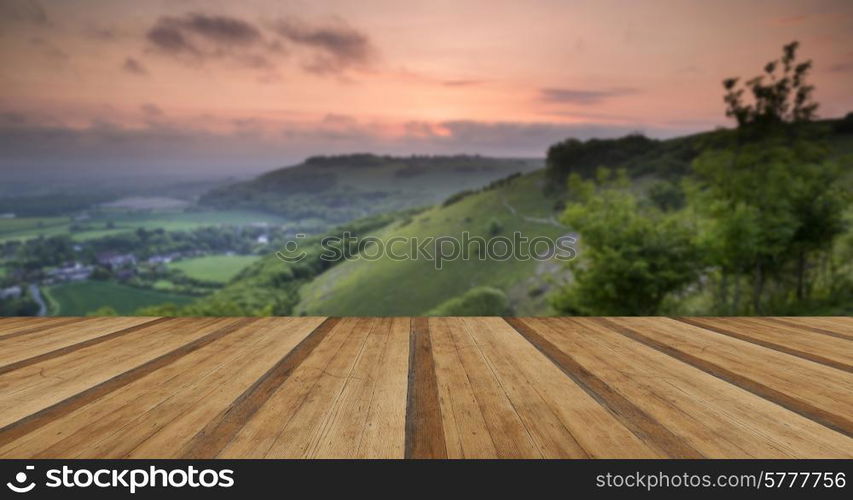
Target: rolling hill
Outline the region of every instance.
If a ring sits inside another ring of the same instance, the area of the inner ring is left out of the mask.
[[[272,171],[250,181],[226,186],[213,190],[200,198],[200,204],[218,208],[234,208],[262,210],[284,216],[292,220],[312,220],[329,225],[340,224],[368,215],[433,204],[460,190],[480,187],[494,180],[516,172],[528,172],[543,167],[542,160],[518,159],[500,159],[477,156],[428,156],[395,157],[366,154],[355,154],[346,156],[312,157],[301,164]]]
[[[308,255],[299,262],[289,263],[270,255],[247,267],[224,288],[184,308],[142,309],[143,314],[187,315],[210,314],[264,314],[287,315],[334,314],[384,316],[406,314],[419,315],[458,309],[460,304],[480,304],[481,313],[543,314],[548,312],[547,293],[555,280],[565,273],[560,263],[553,260],[481,259],[473,250],[468,259],[444,262],[440,270],[428,258],[396,260],[386,256],[377,260],[354,259],[330,262],[321,258],[323,237],[350,234],[361,237],[374,237],[386,244],[390,238],[405,238],[416,241],[443,236],[461,238],[465,230],[473,237],[511,237],[516,231],[529,238],[539,236],[553,240],[570,232],[556,220],[560,205],[559,196],[542,194],[546,183],[543,169],[524,175],[512,175],[478,190],[462,191],[431,208],[374,215],[345,224],[326,234],[301,240],[298,247]],[[353,248],[353,253],[371,254],[371,248]],[[506,299],[493,300],[496,292],[506,295]],[[487,308],[499,307],[501,311],[482,310],[482,303]]]
[[[238,313],[322,315],[427,315],[463,309],[481,314],[491,306],[493,314],[541,315],[550,313],[547,295],[556,285],[571,278],[560,262],[512,259],[505,261],[474,258],[445,262],[439,271],[432,260],[421,259],[361,258],[332,263],[319,259],[321,235],[299,242],[309,256],[299,263],[286,263],[270,255],[244,269],[225,288],[177,313],[182,314],[209,314],[230,309]],[[596,140],[578,144],[569,140],[569,161],[521,175],[512,175],[479,189],[464,189],[458,184],[453,195],[427,209],[385,212],[342,225],[326,235],[341,235],[345,230],[362,237],[371,236],[386,245],[392,237],[418,241],[444,236],[460,238],[463,232],[482,237],[510,237],[517,231],[529,238],[540,236],[554,239],[572,232],[557,221],[568,194],[553,188],[554,179],[563,175],[559,168],[589,173],[598,165],[627,169],[632,177],[631,191],[644,194],[663,181],[668,183],[688,173],[692,159],[722,132],[711,132],[664,141],[628,139]],[[829,138],[829,145],[838,156],[853,153],[853,133],[837,128]],[[271,191],[245,185],[236,189],[265,194],[260,200],[275,201]],[[350,177],[364,189],[370,183],[355,172]],[[846,181],[853,186],[853,171],[846,174]],[[440,192],[446,192],[447,186],[437,180]],[[438,197],[433,191],[419,198]],[[291,175],[286,171],[276,171],[276,175]],[[286,204],[287,196],[282,195],[279,201]],[[842,122],[830,121],[830,127]]]
[[[421,315],[476,287],[488,286],[504,291],[510,298],[510,303],[517,314],[537,314],[548,310],[543,296],[549,287],[548,279],[561,269],[553,261],[480,259],[473,251],[467,260],[459,259],[446,262],[437,270],[435,261],[427,258],[396,260],[386,256],[374,261],[360,259],[339,263],[299,289],[301,299],[293,313],[312,315],[319,313],[376,316],[387,315],[391,310],[396,315]],[[511,237],[517,231],[528,237],[544,236],[552,240],[567,233],[569,229],[556,222],[556,199],[542,195],[545,175],[540,171],[510,180],[499,186],[466,196],[451,204],[436,206],[407,219],[393,223],[373,234],[386,243],[393,237],[415,241],[448,236],[460,239],[466,230],[473,237]]]

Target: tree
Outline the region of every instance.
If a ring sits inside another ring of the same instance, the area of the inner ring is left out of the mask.
[[[581,234],[581,258],[569,263],[574,278],[569,286],[556,293],[552,298],[554,308],[563,313],[598,315],[654,315],[660,312],[661,305],[666,297],[696,280],[702,263],[692,238],[693,229],[681,215],[666,214],[653,207],[642,210],[638,200],[626,190],[627,182],[624,172],[614,179],[608,170],[601,170],[596,181],[582,179],[575,173],[569,179],[569,191],[573,198],[562,216],[562,221]]]
[[[660,181],[650,186],[648,195],[651,201],[659,208],[664,211],[677,210],[683,208],[685,201],[685,193],[677,182],[669,181]]]
[[[763,128],[784,123],[805,122],[814,119],[818,104],[812,100],[813,86],[805,82],[812,65],[811,60],[799,63],[795,60],[799,44],[795,41],[784,46],[782,58],[767,63],[764,68],[764,73],[745,82],[745,88],[738,88],[739,78],[727,78],[722,82],[725,89],[724,101],[727,105],[726,116],[736,119],[738,127],[751,127],[761,132]],[[752,96],[752,103],[744,102],[744,95],[748,89]],[[781,67],[781,74],[776,73]]]
[[[567,139],[551,146],[547,151],[545,174],[546,178],[545,193],[561,193],[565,190],[567,180],[571,174],[576,173],[583,177],[592,177],[598,168],[603,166],[628,167],[633,165],[626,165],[659,151],[660,142],[638,134],[632,134],[618,139],[591,139],[585,142],[572,138]]]
[[[503,316],[512,314],[512,309],[505,293],[501,290],[490,287],[481,286],[470,289],[461,296],[450,299],[425,314],[431,316]]]
[[[118,316],[118,312],[114,308],[110,306],[103,306],[87,314],[87,316]]]
[[[812,99],[813,86],[806,83],[811,61],[799,63],[796,59],[798,42],[784,45],[782,58],[765,64],[763,75],[748,80],[743,88],[738,87],[739,78],[724,80],[726,115],[735,119],[739,127],[732,133],[729,147],[706,151],[693,162],[698,181],[693,204],[697,211],[709,217],[708,232],[705,237],[706,248],[720,271],[723,302],[728,303],[728,277],[748,276],[752,282],[752,313],[762,313],[767,283],[772,279],[779,289],[789,288],[785,275],[795,275],[794,297],[802,301],[808,293],[807,275],[810,257],[816,253],[829,251],[834,241],[844,230],[843,212],[849,201],[849,195],[841,186],[841,169],[830,157],[819,128],[809,123],[815,116],[817,105]],[[727,310],[739,308],[736,300],[732,307],[724,304]],[[747,89],[752,97],[749,103],[744,98]]]

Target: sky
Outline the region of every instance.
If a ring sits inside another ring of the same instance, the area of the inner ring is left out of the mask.
[[[723,113],[721,79],[731,76],[754,76],[792,40],[801,41],[800,57],[814,59],[813,81],[821,117],[837,117],[853,110],[853,1],[845,0],[634,1],[502,0],[217,1],[185,0],[0,0],[0,168],[10,175],[15,172],[254,173],[297,162],[310,155],[361,152],[392,154],[472,154],[543,157],[549,144],[567,138],[614,137],[637,131],[653,137],[669,137],[730,125]]]

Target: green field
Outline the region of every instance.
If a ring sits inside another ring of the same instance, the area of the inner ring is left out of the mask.
[[[158,280],[153,283],[152,287],[157,290],[165,291],[169,291],[175,289],[175,284],[168,280]]]
[[[259,259],[259,256],[247,255],[215,255],[182,260],[170,264],[169,267],[183,271],[188,276],[198,280],[225,283],[229,281],[245,267]]]
[[[139,308],[166,303],[185,304],[191,302],[194,298],[166,292],[142,289],[111,282],[87,281],[53,286],[44,289],[45,295],[52,306],[51,314],[58,316],[83,316],[104,306],[110,306],[120,314],[129,315]]]
[[[139,228],[152,229],[163,229],[169,231],[184,231],[206,226],[231,225],[248,225],[254,223],[264,223],[278,225],[286,224],[287,220],[280,216],[248,210],[214,210],[196,211],[162,210],[147,212],[132,212],[120,209],[102,209],[92,214],[91,218],[76,223],[84,228],[72,232],[71,227],[74,222],[71,217],[28,217],[8,219],[0,219],[0,243],[13,240],[26,240],[43,236],[70,235],[74,240],[82,241],[135,230]]]
[[[51,236],[56,234],[67,233],[71,220],[69,217],[24,217],[20,218],[0,219],[0,243],[10,240],[23,239],[28,239],[36,237],[40,234],[47,236]]]

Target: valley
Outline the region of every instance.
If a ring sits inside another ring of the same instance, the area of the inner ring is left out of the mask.
[[[221,185],[179,198],[125,195],[69,213],[9,214],[0,220],[0,281],[5,313],[36,314],[41,308],[27,287],[38,286],[43,292],[49,315],[309,315],[371,316],[452,314],[544,316],[559,313],[563,293],[573,287],[574,273],[587,271],[583,263],[590,248],[566,218],[568,205],[574,212],[590,210],[601,198],[584,191],[615,192],[636,216],[645,214],[670,222],[694,227],[690,245],[704,245],[694,205],[700,201],[692,192],[697,161],[708,151],[726,151],[731,132],[721,130],[667,140],[656,140],[633,134],[619,139],[567,140],[550,147],[547,161],[469,156],[431,157],[391,157],[364,154],[310,158],[299,165],[266,173],[253,180]],[[416,241],[446,238],[508,239],[515,235],[552,240],[571,236],[581,266],[568,265],[553,258],[485,258],[477,253],[441,263],[426,259],[364,258],[372,247],[355,242],[354,258],[331,261],[322,259],[323,239],[349,234],[386,246],[393,240]],[[696,267],[698,281],[665,295],[657,311],[672,314],[703,314],[720,306],[742,314],[750,312],[746,299],[720,299],[718,270]],[[845,269],[830,282],[822,276],[820,287],[842,287],[805,308],[810,313],[844,313],[846,256],[853,246],[849,230],[824,257]],[[841,119],[815,124],[826,134],[831,160],[840,163],[840,186],[853,187],[853,170],[848,162],[853,149],[853,138]],[[307,257],[291,262],[280,259],[276,253],[293,245]],[[603,229],[618,235],[627,221]],[[622,172],[623,181],[606,180],[615,172]],[[565,187],[586,178],[586,187]],[[743,279],[734,283],[736,296]],[[843,217],[851,218],[849,205]]]

